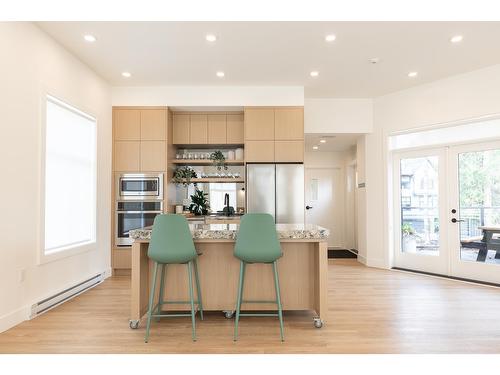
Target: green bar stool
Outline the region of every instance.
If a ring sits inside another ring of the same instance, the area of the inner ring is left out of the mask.
[[[147,322],[145,338],[146,343],[148,342],[150,329],[151,319],[156,318],[170,317],[191,316],[192,324],[192,339],[196,342],[195,314],[196,316],[195,305],[196,303],[200,312],[200,316],[203,321],[203,310],[200,286],[197,265],[197,255],[187,221],[185,217],[173,214],[163,214],[155,217],[148,252],[148,257],[154,261],[154,269],[152,279],[152,283],[149,300],[149,307],[147,315]],[[168,301],[164,300],[164,286],[166,274],[166,269],[168,264],[187,264],[189,293],[190,301]],[[191,305],[191,314],[162,314],[162,308],[163,304],[189,304]],[[161,267],[160,287],[158,303],[154,306],[154,298],[159,267]],[[193,267],[194,271],[197,293],[197,301],[194,300],[193,285],[192,279]]]
[[[262,213],[256,213],[252,214],[246,214],[242,217],[235,245],[234,254],[240,261],[240,268],[236,312],[234,335],[234,341],[238,340],[238,326],[240,316],[279,316],[281,341],[284,341],[283,324],[283,318],[278,274],[277,267],[277,259],[281,257],[282,253],[276,230],[274,220],[271,215]],[[246,264],[259,263],[272,264],[276,299],[273,301],[242,300]],[[277,303],[278,313],[240,313],[241,303]]]

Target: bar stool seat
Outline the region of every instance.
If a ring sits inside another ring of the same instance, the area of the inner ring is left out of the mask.
[[[282,253],[273,217],[271,215],[262,213],[244,214],[241,220],[234,251],[234,256],[240,260],[240,268],[234,334],[234,341],[238,340],[238,326],[240,316],[275,316],[279,317],[281,341],[284,341],[283,317],[278,273],[277,266],[277,261],[282,255]],[[271,264],[273,269],[276,300],[272,301],[252,300],[243,300],[243,291],[246,266],[255,263]],[[242,303],[276,303],[278,312],[276,313],[240,313]]]
[[[182,216],[173,214],[164,214],[156,216],[154,222],[148,252],[148,257],[154,261],[154,268],[148,308],[145,341],[147,343],[149,339],[150,326],[152,318],[157,318],[158,322],[161,318],[191,316],[192,324],[192,339],[196,342],[195,303],[200,311],[200,317],[203,321],[203,309],[197,264],[197,255],[186,218]],[[167,266],[173,264],[184,264],[187,266],[189,290],[189,301],[172,301],[164,300],[164,288]],[[164,304],[191,304],[191,313],[170,314],[162,313],[162,308]],[[158,301],[154,306],[154,298],[156,290],[158,268],[161,267],[160,286]],[[192,275],[194,267],[194,271],[197,293],[197,302],[194,299]]]

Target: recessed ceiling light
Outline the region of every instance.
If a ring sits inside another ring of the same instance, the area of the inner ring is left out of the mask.
[[[122,76],[126,78],[127,78],[131,77],[131,73],[129,72],[125,72],[127,71],[123,72],[122,71]]]
[[[321,139],[320,142],[321,143],[326,143],[326,140],[325,139]]]
[[[223,78],[225,75],[226,74],[222,71],[218,71],[217,73],[216,71],[216,76],[220,78]]]
[[[217,36],[213,34],[207,34],[206,36],[206,40],[210,42],[215,42],[217,40]]]
[[[312,146],[313,150],[318,150],[319,148],[319,146],[313,146],[313,148]]]
[[[369,61],[371,64],[376,64],[381,60],[377,57],[373,57],[375,58],[370,58]]]
[[[457,36],[453,36],[450,40],[451,43],[458,43],[462,41],[463,40],[463,36],[461,35],[455,35]]]
[[[327,35],[325,37],[325,41],[328,42],[332,42],[336,40],[336,35],[332,34]]]
[[[96,41],[97,40],[96,37],[90,34],[87,34],[83,36],[84,40],[90,43],[92,43]]]
[[[418,72],[414,71],[409,73],[408,72],[408,77],[413,78],[417,76],[418,74]]]
[[[319,72],[317,71],[311,71],[310,74],[311,77],[317,77],[319,76]]]

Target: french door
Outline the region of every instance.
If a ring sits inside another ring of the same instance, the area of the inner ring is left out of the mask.
[[[500,142],[488,142],[395,153],[393,169],[394,183],[394,263],[396,267],[500,284]]]

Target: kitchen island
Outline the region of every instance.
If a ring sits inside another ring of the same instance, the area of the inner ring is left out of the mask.
[[[328,230],[319,226],[299,224],[276,224],[283,255],[278,261],[278,269],[280,282],[283,310],[306,310],[315,312],[314,325],[319,329],[326,320],[327,310],[328,251],[327,246]],[[224,311],[229,319],[232,315],[236,304],[239,270],[239,260],[233,256],[234,245],[238,229],[238,224],[189,224],[197,252],[201,254],[198,259],[199,273],[204,311]],[[151,227],[130,231],[130,237],[134,239],[132,247],[132,265],[130,327],[137,328],[141,319],[147,312],[151,278],[152,263],[146,255],[151,234]],[[271,266],[264,264],[249,264],[245,277],[244,300],[274,300],[274,286]],[[168,265],[166,274],[165,300],[187,300],[188,292],[188,284],[186,267],[182,265]],[[276,304],[252,304],[244,303],[241,310],[276,310]],[[182,309],[189,310],[189,305],[170,305],[166,304],[164,310]]]

